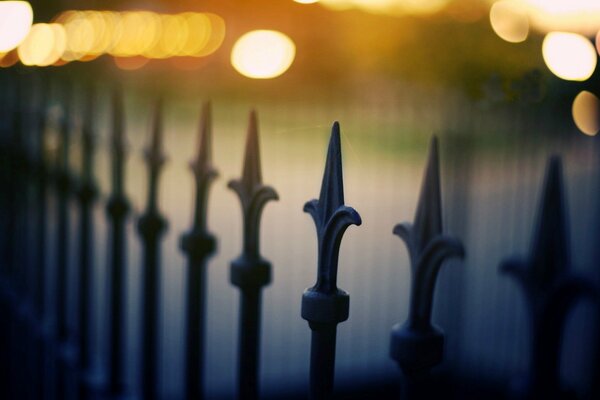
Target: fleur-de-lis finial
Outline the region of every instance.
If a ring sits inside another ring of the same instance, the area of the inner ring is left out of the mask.
[[[362,221],[358,213],[352,208],[344,205],[342,166],[339,123],[335,122],[333,126],[329,144],[324,175],[319,199],[307,202],[303,209],[311,215],[315,223],[318,239],[318,272],[316,285],[305,290],[302,297],[301,316],[307,321],[312,332],[310,374],[310,400],[330,399],[333,392],[335,361],[335,348],[337,324],[348,319],[349,313],[349,294],[337,287],[337,275],[339,250],[343,234],[350,225],[361,225]]]
[[[263,185],[262,180],[260,154],[258,136],[258,125],[256,112],[253,110],[250,115],[249,125],[246,144],[244,165],[241,179],[229,181],[228,186],[238,194],[242,206],[244,230],[243,239],[244,243],[242,256],[250,259],[254,261],[259,258],[259,236],[260,218],[264,207],[267,202],[271,200],[278,200],[278,195],[272,187]]]
[[[527,378],[515,383],[514,394],[520,398],[549,398],[556,399],[569,398],[570,394],[560,385],[560,354],[563,329],[566,317],[575,300],[584,295],[595,296],[595,290],[589,282],[569,273],[570,259],[562,179],[562,169],[560,159],[555,156],[549,160],[536,228],[533,235],[531,251],[526,259],[509,259],[501,264],[500,270],[514,277],[523,288],[531,315],[532,324],[531,345],[531,373]]]
[[[205,102],[202,107],[199,131],[199,138],[196,159],[189,164],[194,173],[197,184],[197,192],[194,223],[198,228],[206,229],[206,210],[208,190],[210,185],[218,175],[218,173],[212,163],[212,119],[211,106],[210,102]]]
[[[325,169],[319,199],[307,202],[304,207],[304,211],[310,214],[315,222],[318,238],[318,274],[317,281],[312,290],[324,293],[331,294],[338,290],[336,285],[339,249],[344,231],[351,225],[361,225],[362,221],[358,213],[352,208],[344,205],[344,199],[342,165],[339,122],[335,122],[333,126],[329,144]]]
[[[396,225],[393,232],[405,242],[409,253],[412,275],[409,317],[405,323],[394,326],[391,338],[391,356],[407,374],[426,371],[439,363],[443,355],[444,336],[442,331],[431,323],[431,316],[434,292],[437,275],[444,260],[450,257],[464,257],[464,249],[461,243],[456,239],[443,234],[440,187],[438,146],[437,137],[432,137],[428,161],[414,222],[412,225],[407,223]]]
[[[157,198],[158,180],[160,172],[166,160],[162,147],[163,126],[162,117],[163,102],[162,99],[157,100],[154,111],[154,118],[153,122],[151,140],[148,147],[144,153],[149,172],[149,185],[147,209],[147,213],[157,213]]]

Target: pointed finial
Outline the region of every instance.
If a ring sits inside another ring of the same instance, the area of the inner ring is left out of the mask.
[[[268,201],[273,200],[278,200],[278,195],[272,187],[263,185],[261,173],[260,156],[257,119],[256,112],[252,110],[250,117],[246,143],[244,167],[242,173],[242,178],[238,180],[233,180],[229,182],[228,187],[237,193],[241,201],[244,219],[244,247],[243,254],[251,258],[259,258],[259,232],[260,218],[263,208]]]
[[[442,233],[442,224],[441,197],[439,169],[438,141],[436,135],[431,139],[429,151],[429,156],[416,212],[414,220],[413,228],[415,232],[415,245],[421,251],[423,251],[427,243],[434,237]]]
[[[403,325],[397,324],[392,331],[390,355],[400,366],[406,374],[420,373],[429,369],[441,362],[443,354],[444,333],[431,323],[432,304],[437,276],[443,262],[450,257],[464,257],[464,248],[457,239],[444,235],[442,229],[442,216],[438,145],[435,135],[431,141],[428,161],[424,176],[414,224],[403,223],[396,226],[392,231],[404,241],[409,252],[412,275],[409,317]]]
[[[110,215],[115,219],[122,218],[129,212],[129,204],[124,193],[125,157],[126,147],[125,142],[124,119],[123,101],[121,88],[117,85],[112,94],[112,122],[111,143],[112,147],[111,152],[112,169],[111,167],[112,192],[107,208]]]
[[[524,290],[531,314],[532,327],[531,332],[531,373],[513,387],[516,396],[520,398],[553,398],[558,399],[569,398],[569,391],[564,389],[560,382],[560,359],[563,329],[567,315],[575,301],[584,295],[595,298],[597,291],[589,281],[575,276],[569,272],[570,264],[564,194],[563,190],[561,161],[559,157],[554,156],[549,159],[536,227],[532,238],[530,254],[526,259],[513,258],[503,262],[500,267],[501,271],[509,274],[515,278]]]
[[[160,97],[155,104],[151,138],[151,140],[145,152],[146,160],[151,168],[160,168],[165,161],[165,157],[162,150],[163,122],[162,123],[163,101]]]
[[[556,155],[549,159],[544,187],[545,188],[537,223],[537,227],[532,240],[532,264],[534,279],[541,285],[551,285],[556,278],[566,271],[570,261],[570,257],[568,249],[568,236],[565,221],[566,220],[562,179],[562,168],[560,160]]]
[[[198,170],[203,170],[207,171],[211,169],[212,157],[212,115],[210,102],[205,102],[202,107],[200,122],[197,155],[192,167],[196,166]],[[213,170],[214,173],[217,173]]]
[[[344,321],[348,318],[349,306],[349,297],[347,293],[337,288],[337,278],[339,250],[343,234],[350,225],[362,225],[361,216],[352,208],[344,205],[342,166],[339,125],[336,121],[333,125],[328,151],[325,170],[319,199],[311,200],[304,205],[304,211],[311,215],[315,223],[318,239],[318,272],[316,285],[304,291],[302,303],[302,317],[310,322],[320,322],[334,324]]]
[[[211,106],[210,102],[205,102],[202,107],[201,112],[198,134],[198,144],[197,153],[194,160],[190,163],[190,167],[193,171],[196,183],[196,188],[193,225],[190,231],[182,235],[180,245],[181,249],[188,254],[191,259],[204,259],[214,251],[216,247],[216,240],[213,235],[207,231],[207,218],[208,192],[211,184],[218,175],[217,171],[212,164],[212,129]]]
[[[124,134],[123,98],[122,89],[118,86],[113,90],[112,97],[112,129],[111,138],[113,150],[121,153],[125,151]]]
[[[251,192],[255,186],[262,184],[261,162],[260,155],[260,149],[258,141],[258,123],[256,111],[252,110],[250,114],[246,143],[244,165],[242,173],[242,181],[246,187],[247,191]]]
[[[342,161],[340,137],[340,129],[339,124],[336,120],[333,125],[327,154],[325,170],[323,177],[319,200],[322,215],[322,219],[326,221],[331,217],[338,208],[344,204],[343,176],[342,169]]]

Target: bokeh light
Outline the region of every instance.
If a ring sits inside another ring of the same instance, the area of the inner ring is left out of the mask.
[[[32,25],[33,19],[33,11],[29,3],[25,1],[0,1],[0,52],[7,52],[17,47],[26,37]]]
[[[600,1],[596,0],[518,0],[526,9],[530,17],[531,25],[544,32],[559,31],[566,31],[575,32],[587,35],[594,34],[600,27]]]
[[[65,51],[66,43],[66,35],[65,30],[62,25],[56,24],[50,24],[40,23],[33,25],[24,41],[19,45],[18,50],[19,58],[24,65],[33,66],[47,66],[52,64],[59,60]]]
[[[318,2],[320,0],[295,0],[293,1],[299,3],[304,4],[313,4]]]
[[[576,97],[573,102],[572,109],[573,120],[580,131],[587,135],[592,136],[596,135],[600,129],[600,99],[595,95],[587,91],[581,91]]]
[[[132,67],[141,63],[138,57],[161,59],[173,57],[203,57],[213,53],[221,46],[225,37],[225,22],[220,16],[210,13],[187,12],[179,14],[160,14],[149,11],[126,11],[122,12],[89,10],[85,11],[68,10],[60,14],[54,19],[55,23],[64,25],[66,35],[66,48],[62,57],[62,61],[88,61],[105,54],[120,58],[116,63],[121,69],[138,69]]]
[[[578,34],[563,32],[551,32],[544,38],[542,50],[544,60],[549,69],[557,76],[565,80],[584,81],[588,79],[593,73],[596,67],[597,61],[597,55],[593,45],[588,39]]]
[[[502,0],[493,4],[490,10],[490,22],[494,31],[499,37],[508,42],[517,43],[525,41],[529,32],[529,19],[527,14],[520,4],[510,0]]]
[[[410,14],[429,14],[439,11],[452,1],[450,0],[364,0],[320,0],[320,3],[329,8],[339,10],[355,8],[360,9],[364,11],[381,14],[403,15]]]
[[[238,39],[232,50],[231,57],[231,62],[234,68],[241,74],[248,77],[256,79],[267,79],[279,76],[289,69],[295,58],[295,45],[289,37],[280,32],[268,30],[255,30],[247,33]]]

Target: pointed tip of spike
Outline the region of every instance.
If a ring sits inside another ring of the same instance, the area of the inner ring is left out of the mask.
[[[442,218],[441,195],[439,168],[438,140],[435,135],[430,140],[429,154],[423,180],[414,223],[414,227],[419,245],[422,248],[435,236],[442,233]]]
[[[161,95],[155,102],[154,114],[154,118],[152,132],[151,142],[149,148],[149,153],[151,153],[153,158],[157,160],[162,158],[161,150],[162,144],[162,138],[163,132],[162,125],[163,103],[163,99]]]
[[[334,121],[334,122],[332,126],[332,135],[340,135],[340,125],[338,121]]]
[[[258,133],[258,117],[256,109],[252,109],[250,112],[249,117],[248,134],[256,136]]]
[[[262,183],[261,163],[258,133],[258,121],[256,109],[252,109],[250,113],[249,120],[246,143],[244,164],[242,174],[242,180],[250,193],[254,187]]]
[[[333,125],[327,153],[326,163],[321,188],[319,199],[319,203],[324,220],[327,221],[332,214],[345,203],[344,202],[343,177],[341,147],[339,122],[335,121]]]

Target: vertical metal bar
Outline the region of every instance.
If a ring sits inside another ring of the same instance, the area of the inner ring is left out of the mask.
[[[206,274],[207,262],[216,249],[216,239],[207,231],[207,217],[208,193],[211,183],[218,175],[212,164],[212,125],[210,103],[205,103],[202,109],[199,133],[199,145],[196,158],[190,165],[195,177],[196,189],[193,224],[190,232],[182,235],[180,245],[181,249],[188,257],[185,319],[186,323],[185,338],[184,382],[184,398],[189,399],[203,399],[205,395],[204,390],[204,350],[205,328]]]
[[[125,299],[126,237],[125,229],[126,219],[130,209],[128,201],[124,193],[125,153],[125,146],[122,95],[120,91],[116,90],[113,95],[112,166],[112,192],[106,207],[107,215],[110,221],[110,239],[109,292],[108,299],[109,303],[108,338],[108,391],[110,395],[116,396],[124,393],[126,388],[124,373],[125,341],[125,329],[124,318],[126,307]]]
[[[48,97],[49,85],[43,80],[38,83],[39,93],[37,108],[37,112],[35,116],[37,141],[35,151],[36,172],[35,181],[35,223],[36,227],[35,234],[35,259],[33,265],[34,273],[33,304],[35,317],[37,318],[38,330],[33,352],[34,364],[33,377],[34,381],[33,398],[43,398],[46,391],[46,378],[47,338],[45,326],[46,313],[45,306],[47,270],[46,258],[47,200],[48,187],[47,182],[48,174],[45,142],[46,134],[46,112]]]
[[[205,292],[206,284],[206,263],[201,260],[190,260],[187,270],[186,324],[185,345],[185,358],[184,362],[185,374],[184,378],[185,394],[185,399],[200,399],[204,398],[204,363],[205,315],[205,300],[206,296]]]
[[[56,266],[57,266],[56,287],[56,302],[55,306],[57,330],[57,337],[59,342],[63,342],[67,340],[68,335],[67,316],[67,295],[68,273],[68,256],[69,202],[69,192],[71,184],[69,173],[69,156],[71,121],[71,109],[70,87],[66,87],[64,93],[63,108],[63,112],[60,131],[60,143],[56,169],[57,215],[58,216]]]
[[[158,395],[158,372],[157,357],[159,345],[158,332],[158,316],[159,312],[160,240],[167,227],[167,222],[160,214],[158,210],[158,179],[165,158],[162,152],[162,101],[158,101],[155,110],[152,137],[150,146],[146,151],[146,160],[149,172],[149,186],[146,213],[138,220],[138,231],[142,239],[144,248],[143,262],[142,315],[142,327],[141,332],[142,338],[142,394],[144,399],[156,399]]]
[[[311,344],[310,395],[310,399],[331,399],[333,394],[333,389],[335,364],[336,342],[336,325],[326,324],[311,324],[312,333]]]
[[[230,278],[231,283],[240,288],[240,339],[238,377],[238,398],[245,400],[257,399],[259,395],[259,343],[260,321],[260,290],[271,281],[271,264],[261,257],[259,251],[259,231],[261,214],[266,203],[271,200],[277,200],[278,196],[274,189],[262,184],[262,178],[258,134],[258,125],[256,112],[252,110],[247,137],[244,164],[241,179],[229,181],[229,187],[237,193],[241,202],[243,217],[243,245],[242,254],[231,263]]]
[[[240,399],[257,399],[259,391],[259,378],[258,373],[259,369],[260,341],[259,335],[260,329],[260,290],[241,290],[241,295],[239,356],[239,368],[238,391]]]
[[[317,281],[314,286],[305,290],[302,297],[301,316],[307,321],[312,332],[309,399],[314,400],[332,399],[334,384],[336,331],[337,324],[348,319],[349,311],[349,295],[344,291],[337,288],[337,274],[339,249],[344,232],[351,225],[361,225],[362,221],[358,213],[352,208],[344,205],[344,198],[340,130],[339,125],[336,121],[333,125],[319,199],[307,202],[303,210],[311,215],[315,223],[318,241],[318,256]]]
[[[94,162],[94,122],[95,92],[94,87],[90,85],[86,94],[83,116],[81,159],[81,176],[78,189],[79,211],[79,280],[78,303],[78,343],[79,355],[78,359],[79,377],[79,398],[84,399],[88,397],[89,391],[87,376],[92,366],[90,346],[92,331],[91,323],[93,312],[92,302],[94,285],[92,283],[93,253],[94,232],[93,227],[93,211],[98,191],[93,174]]]

